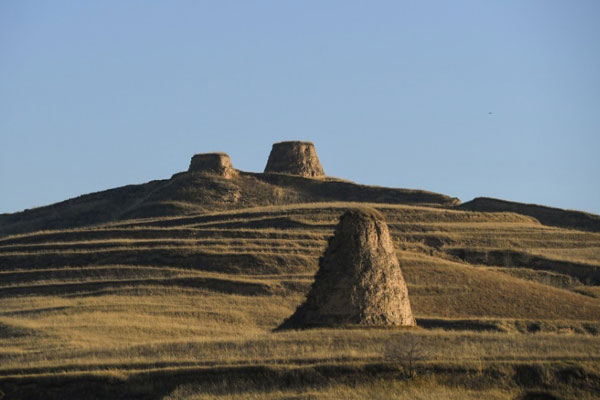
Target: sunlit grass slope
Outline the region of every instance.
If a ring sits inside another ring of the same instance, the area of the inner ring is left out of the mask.
[[[475,368],[481,371],[516,363],[573,362],[591,372],[600,360],[599,233],[546,227],[533,218],[513,213],[485,213],[412,205],[368,204],[385,213],[408,286],[411,303],[420,327],[412,330],[365,329],[328,329],[278,333],[272,331],[302,302],[339,215],[360,203],[336,202],[254,207],[236,210],[112,221],[94,226],[23,233],[0,237],[0,391],[20,380],[46,377],[107,376],[120,379],[160,371],[187,371],[192,369],[218,375],[225,368],[260,366],[298,377],[319,364],[337,368],[334,377],[343,375],[338,368],[362,368],[366,365],[388,365],[388,345],[416,336],[427,350],[423,368],[440,372],[439,368]],[[177,385],[162,394],[183,398],[230,398],[217,386],[209,390]],[[308,388],[318,397],[334,396],[350,389],[349,383],[333,381],[329,386]],[[282,398],[299,389],[273,388],[271,394],[259,391],[254,394]],[[519,389],[486,388],[499,399],[514,395]],[[449,390],[445,382],[427,381],[433,393]],[[452,393],[477,398],[471,387],[461,387]],[[380,390],[365,382],[356,387],[356,393]],[[411,387],[416,396],[422,388]]]

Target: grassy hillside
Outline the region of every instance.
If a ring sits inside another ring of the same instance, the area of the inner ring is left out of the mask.
[[[310,179],[280,174],[260,174],[241,172],[230,179],[193,172],[176,173],[171,179],[151,182],[139,185],[132,185],[85,195],[58,203],[17,213],[0,215],[0,236],[46,229],[60,229],[86,226],[128,219],[184,215],[261,206],[319,202],[352,201],[398,204],[426,204],[438,206],[449,206],[459,204],[458,199],[435,193],[420,190],[394,189],[361,185],[332,178]]]
[[[89,398],[365,398],[383,398],[390,393],[411,393],[412,398],[512,398],[527,391],[559,392],[563,397],[582,398],[600,388],[600,302],[597,277],[600,255],[600,233],[545,226],[530,216],[506,212],[476,212],[412,204],[391,204],[427,194],[369,187],[373,203],[360,203],[380,210],[386,216],[408,287],[419,329],[328,329],[273,333],[273,329],[302,302],[339,215],[359,202],[328,202],[243,207],[243,201],[228,210],[205,211],[201,202],[181,214],[144,216],[137,207],[93,225],[11,234],[0,237],[0,391],[25,399],[42,387],[46,396],[58,398],[68,393]],[[404,361],[389,350],[415,341],[423,351],[418,380],[405,381],[397,379]],[[354,184],[304,179],[307,189],[326,192],[335,186]],[[12,215],[8,230],[31,230],[36,224],[23,213],[22,220]],[[265,185],[273,184],[252,176],[244,176]],[[274,176],[277,181],[297,178]]]
[[[497,212],[514,212],[531,216],[537,219],[541,222],[547,225],[567,228],[588,230],[598,232],[600,231],[600,216],[580,211],[566,210],[534,204],[527,204],[497,199],[482,197],[478,197],[459,206],[461,209],[474,211]]]

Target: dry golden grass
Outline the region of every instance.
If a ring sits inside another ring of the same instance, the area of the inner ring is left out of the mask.
[[[408,286],[413,309],[417,315],[444,317],[493,317],[547,319],[573,319],[596,320],[600,314],[599,301],[571,291],[521,279],[499,272],[485,268],[479,268],[422,254],[399,251],[399,257]]]
[[[510,388],[485,388],[475,389],[458,386],[450,386],[437,382],[431,378],[414,381],[390,380],[378,380],[367,383],[334,383],[321,387],[306,387],[284,390],[277,389],[269,390],[254,390],[248,391],[238,387],[229,387],[225,388],[217,384],[207,388],[188,385],[180,387],[163,399],[168,400],[216,400],[295,399],[299,400],[320,399],[379,399],[386,400],[395,398],[400,399],[429,400],[445,399],[450,400],[477,400],[485,398],[491,400],[503,400],[514,399],[518,391]]]
[[[38,368],[42,371],[79,370],[116,368],[124,371],[151,367],[158,363],[176,365],[232,365],[261,363],[294,364],[310,360],[319,362],[342,360],[384,360],[386,347],[392,341],[402,341],[406,335],[420,337],[428,349],[428,362],[470,362],[485,363],[502,360],[523,361],[555,359],[600,360],[600,337],[571,333],[544,333],[532,334],[411,329],[407,330],[373,329],[327,329],[273,333],[273,329],[301,302],[301,295],[277,297],[226,295],[208,291],[203,293],[190,290],[149,287],[126,290],[121,294],[81,297],[30,297],[1,300],[0,326],[19,334],[1,336],[0,374],[18,374],[21,369]]]
[[[596,246],[582,247],[582,242],[576,242],[581,247],[566,247],[544,248],[527,248],[527,252],[533,254],[544,256],[550,258],[569,261],[578,263],[594,265],[600,265],[600,246]],[[564,243],[559,244],[564,246]]]
[[[302,301],[339,214],[345,209],[365,203],[319,203],[288,206],[273,206],[215,213],[122,221],[95,227],[30,233],[0,238],[0,387],[2,378],[86,373],[124,378],[145,371],[165,369],[171,371],[190,367],[223,368],[254,365],[297,366],[370,362],[385,363],[388,344],[418,336],[428,349],[425,364],[482,367],[504,363],[565,361],[600,363],[600,336],[593,333],[600,321],[600,293],[597,286],[586,286],[567,276],[553,276],[526,268],[507,270],[504,265],[489,267],[465,264],[445,252],[451,247],[509,249],[592,267],[599,266],[600,234],[546,227],[529,217],[508,213],[478,213],[435,208],[373,204],[388,218],[416,317],[440,320],[453,330],[328,329],[277,333],[272,332]],[[225,388],[181,387],[171,394],[171,398],[193,399],[266,398],[386,398],[390,394],[415,398],[514,398],[515,388],[454,386],[429,380],[419,384],[385,380],[371,383],[337,382],[325,387],[276,388],[231,394]],[[225,265],[248,262],[229,272],[211,265],[212,257]],[[467,326],[489,326],[498,331],[478,331]],[[530,326],[539,333],[526,333]]]

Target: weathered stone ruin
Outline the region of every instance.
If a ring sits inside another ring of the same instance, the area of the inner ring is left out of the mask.
[[[278,173],[296,175],[312,178],[325,176],[323,169],[316,153],[315,147],[312,142],[292,141],[286,141],[284,142],[274,143],[266,166],[264,172],[267,173]]]
[[[406,286],[385,219],[378,211],[371,209],[356,209],[348,211],[341,216],[333,237],[329,241],[328,247],[319,261],[319,269],[306,300],[278,329],[296,329],[314,327],[355,325],[364,326],[416,326],[411,309]]]
[[[203,154],[197,154],[192,157],[188,171],[189,172],[200,173],[208,175],[217,175],[226,178],[230,178],[238,172],[233,167],[229,156],[225,153],[205,153]]]

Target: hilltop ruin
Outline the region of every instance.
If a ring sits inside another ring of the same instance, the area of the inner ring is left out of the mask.
[[[312,178],[324,177],[325,175],[314,146],[313,142],[293,141],[286,141],[273,144],[264,173],[278,173],[296,175]]]
[[[208,175],[217,175],[226,178],[230,178],[238,172],[233,167],[230,158],[226,153],[217,152],[215,153],[210,153],[196,154],[192,157],[188,171],[189,172],[200,173]]]
[[[328,247],[319,261],[319,269],[306,300],[278,329],[293,329],[315,327],[352,325],[371,326],[412,326],[416,325],[411,309],[407,289],[384,217],[377,210],[364,208],[347,211],[341,216],[333,237],[329,240]]]
[[[49,229],[64,229],[132,218],[150,218],[189,213],[189,205],[196,205],[202,209],[225,210],[243,207],[256,207],[265,205],[340,201],[374,203],[431,205],[446,207],[454,207],[460,204],[459,199],[436,193],[420,190],[378,187],[358,184],[352,182],[326,178],[312,143],[295,141],[275,143],[264,173],[245,172],[234,168],[229,156],[224,153],[206,153],[193,155],[187,171],[175,173],[168,179],[158,180],[136,185],[130,185],[81,196],[57,203],[10,214],[0,214],[0,236]]]

